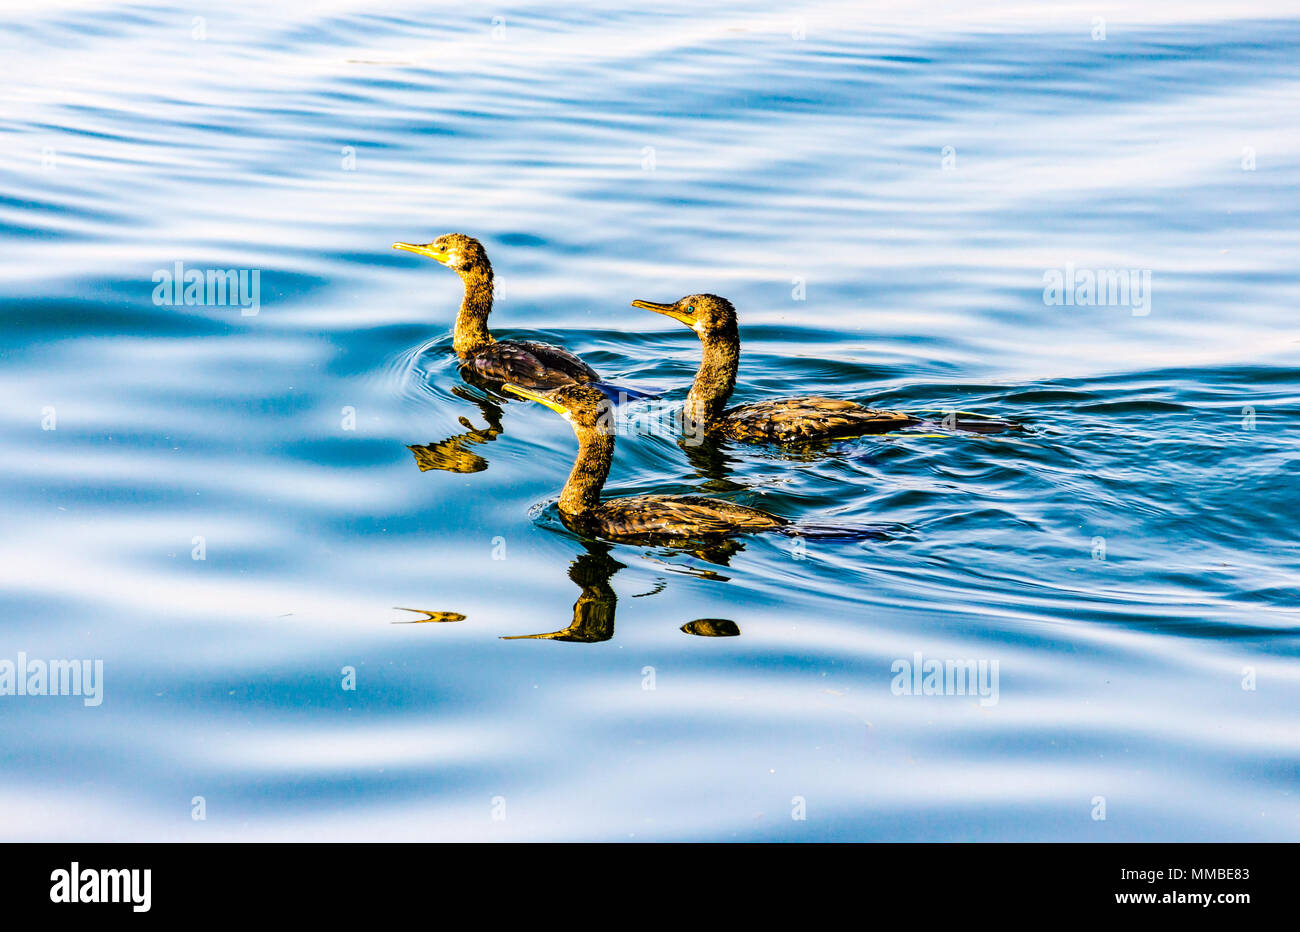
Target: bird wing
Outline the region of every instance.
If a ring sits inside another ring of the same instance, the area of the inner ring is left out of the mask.
[[[734,407],[725,412],[724,430],[727,436],[741,440],[768,440],[780,442],[812,440],[886,432],[919,423],[917,419],[901,412],[866,408],[854,402],[817,396],[809,396],[757,402]]]
[[[611,536],[673,537],[695,539],[774,529],[788,524],[786,520],[759,510],[720,499],[696,496],[641,496],[608,500],[599,506],[597,513],[602,533]]]
[[[575,355],[561,348],[541,342],[507,340],[492,342],[474,351],[464,362],[480,374],[497,381],[514,383],[526,388],[549,388],[577,381],[588,381],[598,377],[595,371]]]

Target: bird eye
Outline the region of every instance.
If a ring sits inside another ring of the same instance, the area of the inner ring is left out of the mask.
[[[692,313],[696,310],[695,309],[694,305],[688,306],[688,310],[687,308],[688,313]]]

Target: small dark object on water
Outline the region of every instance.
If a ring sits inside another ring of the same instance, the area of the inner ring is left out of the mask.
[[[404,624],[443,623],[464,621],[468,617],[461,613],[446,611],[432,611],[398,607],[393,607],[397,610],[413,612],[427,617],[405,621],[396,621],[392,624]]]
[[[679,629],[688,634],[705,637],[735,637],[740,635],[740,629],[736,623],[728,619],[719,619],[705,618],[688,622]]]

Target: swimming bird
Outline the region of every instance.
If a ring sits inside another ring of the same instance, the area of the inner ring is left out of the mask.
[[[684,414],[689,429],[717,434],[739,441],[790,444],[889,432],[923,423],[923,419],[899,411],[872,409],[848,400],[817,396],[790,397],[725,407],[736,385],[740,351],[737,317],[733,304],[725,298],[710,294],[692,294],[669,305],[636,299],[631,305],[668,316],[695,330],[703,346],[702,362],[687,397]],[[983,433],[1018,428],[1009,421],[968,415],[951,426]]]
[[[464,283],[464,294],[453,330],[453,346],[463,366],[472,373],[494,382],[510,382],[532,388],[549,388],[577,382],[585,383],[599,380],[597,372],[577,356],[557,346],[535,341],[494,339],[486,325],[493,305],[494,283],[493,271],[484,248],[478,240],[461,233],[449,233],[426,244],[394,243],[393,248],[432,258],[456,272]]]
[[[652,495],[601,500],[601,491],[611,469],[615,443],[610,401],[601,391],[589,385],[571,384],[543,393],[515,384],[506,384],[506,391],[542,404],[560,414],[570,423],[579,443],[578,456],[557,502],[561,519],[570,529],[613,540],[660,539],[708,540],[755,532],[793,530],[792,521],[757,509],[714,498],[699,496]]]

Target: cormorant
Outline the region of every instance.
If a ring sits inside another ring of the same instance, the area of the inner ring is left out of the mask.
[[[544,393],[507,383],[505,389],[523,398],[536,401],[562,415],[570,423],[578,439],[579,449],[575,464],[560,494],[558,509],[564,524],[574,531],[613,540],[652,540],[656,539],[707,540],[754,532],[775,531],[798,534],[799,530],[790,520],[721,499],[689,495],[652,495],[600,500],[600,494],[611,468],[615,442],[611,402],[596,387],[573,383]]]
[[[575,355],[559,347],[540,342],[520,340],[495,340],[487,328],[487,319],[493,306],[493,271],[484,248],[478,240],[460,232],[442,235],[428,244],[394,243],[392,247],[432,258],[456,272],[464,282],[464,296],[457,316],[453,333],[454,350],[465,368],[496,383],[508,382],[532,388],[551,388],[570,383],[598,381],[599,377],[596,371]]]
[[[693,294],[670,305],[635,299],[631,305],[670,317],[695,330],[703,346],[703,359],[687,398],[684,415],[690,427],[741,441],[791,444],[888,432],[925,423],[924,419],[897,411],[868,408],[851,401],[820,396],[805,396],[776,399],[725,407],[735,387],[740,351],[736,311],[729,300],[713,294]],[[1019,428],[1005,420],[966,415],[954,424],[957,428],[984,433]]]

